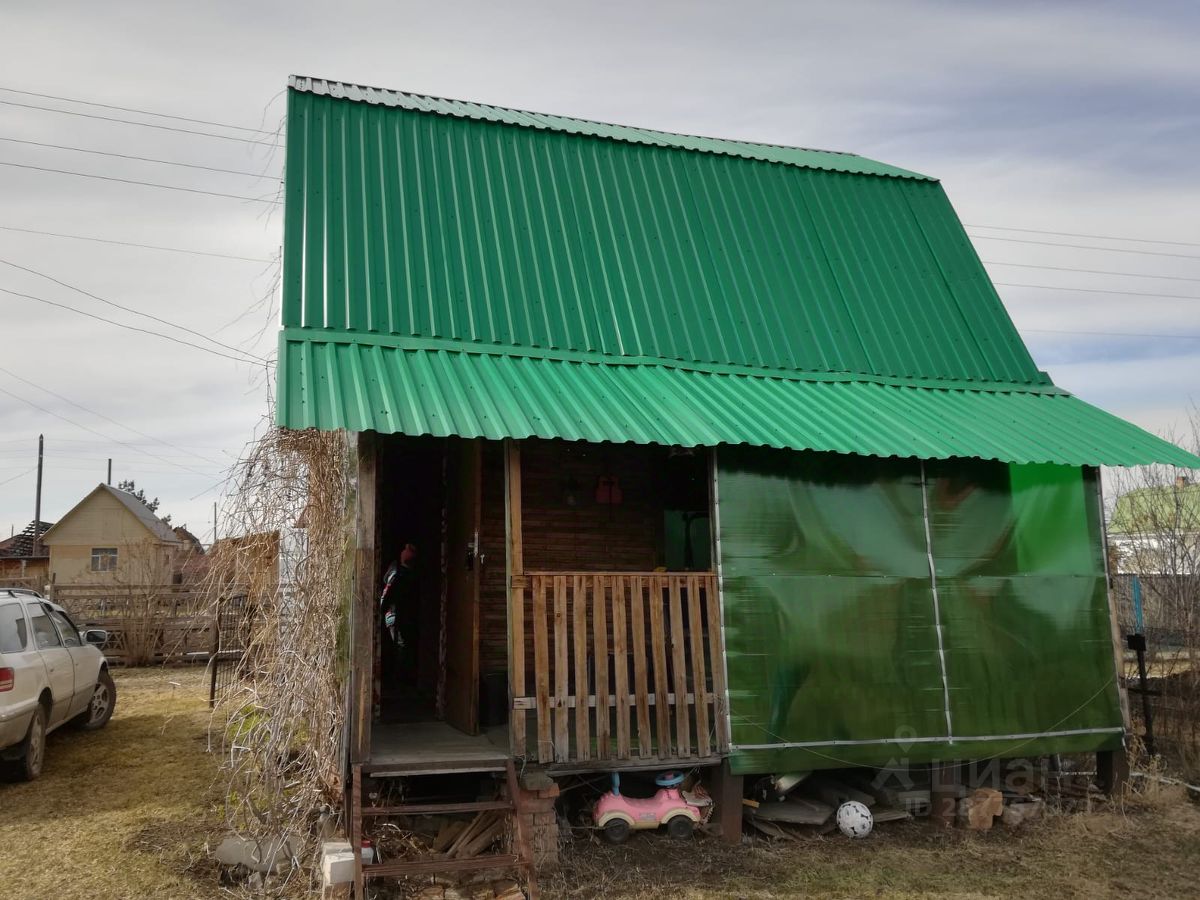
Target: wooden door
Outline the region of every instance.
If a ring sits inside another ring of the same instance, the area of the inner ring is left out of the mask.
[[[481,441],[450,438],[447,444],[446,495],[446,619],[445,721],[470,735],[478,732],[479,684],[479,589],[483,556],[479,544],[481,508]]]

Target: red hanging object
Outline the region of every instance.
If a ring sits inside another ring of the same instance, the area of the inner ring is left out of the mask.
[[[596,484],[595,499],[598,504],[613,505],[620,505],[622,501],[622,492],[617,476],[608,475],[599,477]]]

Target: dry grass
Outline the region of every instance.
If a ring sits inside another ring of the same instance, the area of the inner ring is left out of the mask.
[[[0,784],[0,895],[7,900],[58,900],[126,898],[205,898],[227,896],[218,889],[215,865],[207,860],[205,843],[221,833],[221,812],[212,802],[217,760],[206,751],[206,733],[209,719],[203,671],[192,669],[115,670],[118,699],[116,715],[105,729],[91,734],[64,727],[50,736],[43,778],[28,784]]]
[[[542,881],[546,898],[605,898],[609,900],[709,900],[779,898],[957,898],[1124,898],[1133,895],[1176,898],[1200,896],[1200,811],[1176,791],[1154,790],[1153,795],[1089,813],[1053,814],[1016,832],[998,826],[990,833],[938,832],[923,822],[885,824],[867,840],[853,841],[838,835],[809,835],[794,844],[771,844],[764,841],[730,849],[709,838],[700,843],[682,844],[657,835],[635,835],[626,846],[612,847],[583,837],[565,855],[562,871]]]

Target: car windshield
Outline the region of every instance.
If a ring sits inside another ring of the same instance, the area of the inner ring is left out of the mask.
[[[0,652],[12,653],[24,651],[28,645],[28,626],[20,604],[16,603],[7,603],[0,606]]]

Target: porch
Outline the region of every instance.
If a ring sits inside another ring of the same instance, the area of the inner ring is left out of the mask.
[[[712,461],[707,452],[640,446],[362,436],[360,440],[360,507],[372,505],[369,536],[360,513],[360,582],[354,658],[361,680],[355,688],[356,761],[373,770],[416,771],[481,770],[515,757],[560,772],[715,763],[729,748],[721,611],[712,534]],[[412,682],[397,692],[380,656],[379,577],[401,537],[419,542],[424,566],[409,594],[419,610]]]

